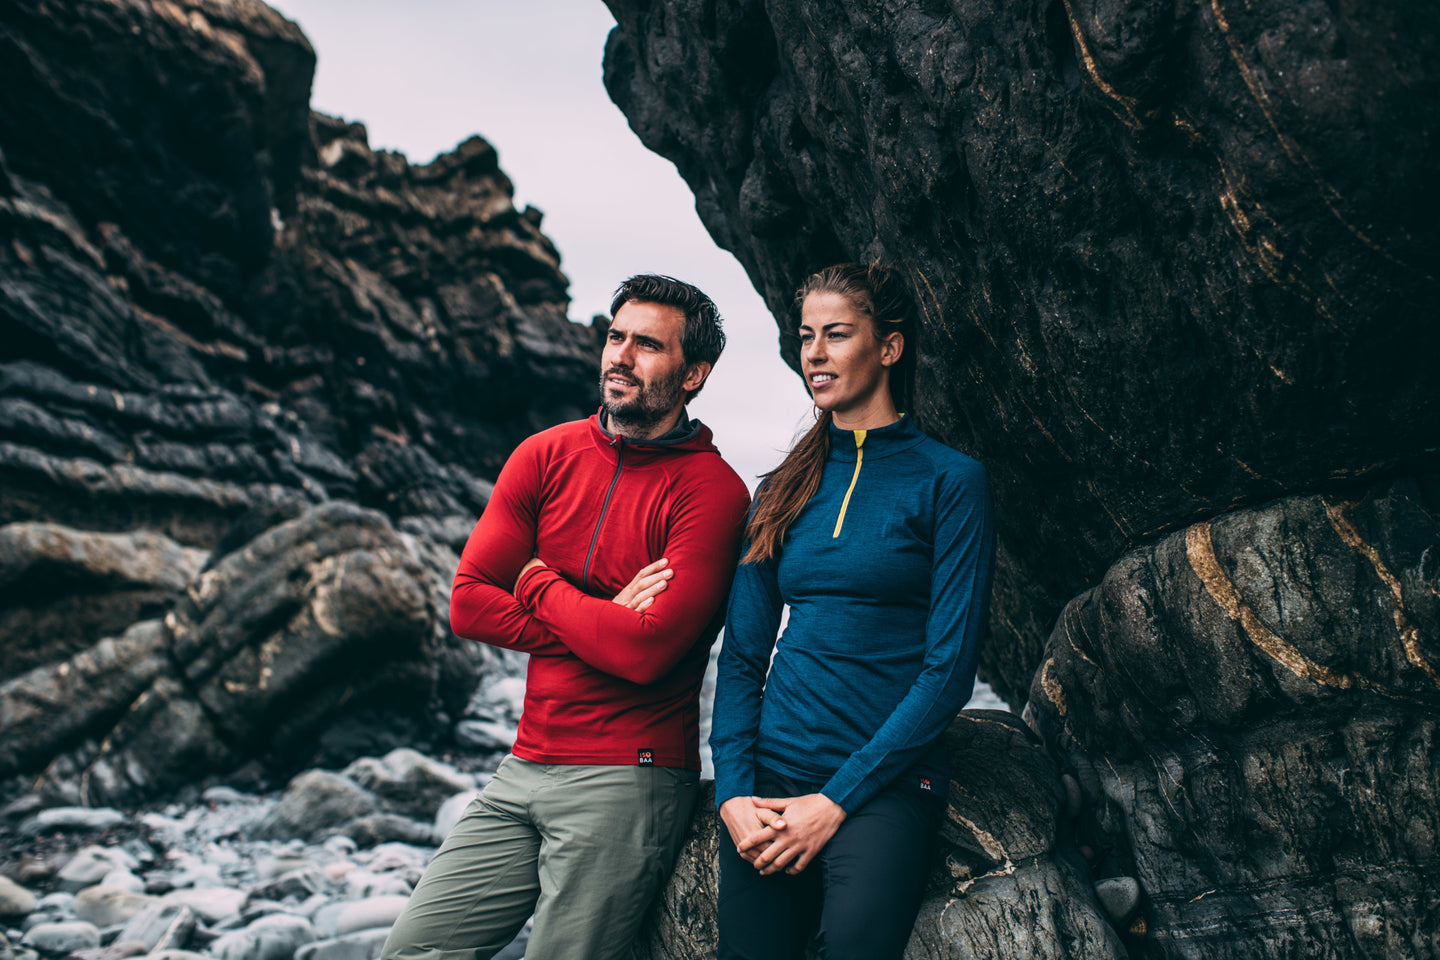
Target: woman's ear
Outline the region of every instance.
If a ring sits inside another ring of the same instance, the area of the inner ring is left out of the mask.
[[[881,365],[887,367],[894,365],[902,356],[904,348],[904,335],[897,330],[881,339]]]

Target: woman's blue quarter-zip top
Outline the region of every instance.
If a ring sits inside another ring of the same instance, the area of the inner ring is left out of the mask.
[[[978,462],[922,434],[909,417],[869,431],[831,430],[831,450],[818,490],[789,529],[777,559],[739,566],[733,586],[720,660],[712,741],[718,803],[753,792],[756,766],[800,780],[824,783],[823,793],[852,813],[890,783],[913,781],[919,789],[947,782],[942,733],[970,696],[990,589],[993,546],[990,494],[985,470]],[[785,633],[775,640],[784,605],[791,607]]]

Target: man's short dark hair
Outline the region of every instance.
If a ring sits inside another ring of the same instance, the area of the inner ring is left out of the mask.
[[[687,365],[704,362],[714,366],[723,351],[726,341],[722,319],[714,302],[697,287],[669,276],[641,274],[630,277],[617,288],[610,307],[611,317],[627,302],[638,301],[679,308],[685,314],[681,343],[683,357]],[[687,402],[700,392],[701,387],[687,393]]]

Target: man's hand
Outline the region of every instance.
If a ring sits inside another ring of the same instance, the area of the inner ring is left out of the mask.
[[[826,844],[846,818],[845,810],[827,797],[819,793],[789,798],[752,798],[756,810],[769,810],[784,817],[773,822],[774,838],[751,863],[763,876],[782,871],[792,875],[802,872]]]
[[[721,805],[720,814],[741,857],[753,865],[756,860],[775,838],[778,831],[784,829],[785,823],[779,814],[770,809],[757,807],[752,797],[741,796],[731,798]]]
[[[537,567],[543,567],[547,566],[544,562],[537,557],[530,559],[522,568],[517,576],[515,584],[512,588],[512,594],[517,590],[519,583],[526,573]]]
[[[664,590],[673,573],[668,567],[668,559],[662,558],[641,569],[627,586],[613,598],[613,602],[637,611],[642,612],[650,607],[656,595]]]

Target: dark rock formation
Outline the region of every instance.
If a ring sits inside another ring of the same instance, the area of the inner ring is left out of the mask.
[[[1157,954],[1169,957],[1436,956],[1435,910],[1440,890],[1440,480],[1400,482],[1352,502],[1318,495],[1289,498],[1193,526],[1121,558],[1098,586],[1067,605],[1049,645],[1030,703],[1040,728],[1076,769],[1102,835],[1111,839],[1110,866],[1139,878],[1147,897],[1146,918]],[[1236,938],[1235,932],[1252,917],[1266,918],[1263,938]]]
[[[453,551],[483,507],[508,450],[524,435],[591,409],[597,332],[569,323],[559,254],[539,230],[540,213],[517,210],[493,149],[476,136],[424,166],[367,147],[364,128],[308,111],[314,53],[297,28],[257,0],[114,4],[19,1],[0,8],[0,701],[31,734],[13,739],[7,719],[0,778],[50,767],[46,782],[63,794],[116,798],[253,758],[342,764],[360,753],[393,744],[402,730],[425,741],[458,716],[481,670],[516,668],[447,631]],[[91,684],[92,700],[56,696],[68,671]],[[374,741],[400,711],[391,744]]]
[[[37,758],[49,759],[41,791],[72,802],[107,803],[168,791],[193,780],[197,772],[231,769],[255,757],[280,770],[316,756],[317,742],[336,718],[361,706],[386,705],[409,717],[432,721],[431,712],[455,716],[465,707],[465,694],[446,703],[443,692],[471,690],[483,660],[466,658],[470,645],[450,634],[429,596],[431,573],[381,514],[337,500],[274,528],[200,575],[160,624],[151,622],[57,665],[41,667],[0,687],[0,709],[33,719],[33,724],[8,726],[5,774],[30,767]],[[78,703],[54,695],[81,677],[93,681],[93,696]],[[467,674],[438,675],[458,662],[471,668]]]
[[[1440,441],[1440,402],[1426,375],[1440,345],[1430,310],[1440,292],[1440,181],[1431,144],[1440,129],[1440,7],[1401,2],[1264,4],[1063,0],[1019,4],[794,0],[712,3],[608,0],[619,24],[606,49],[606,85],[644,143],[677,164],[713,237],[737,256],[780,320],[782,354],[795,363],[791,293],[806,272],[834,260],[880,256],[906,269],[922,311],[920,412],[928,428],[990,467],[1001,517],[1001,562],[983,676],[1014,703],[1022,703],[1054,616],[1071,596],[1096,582],[1123,549],[1240,504],[1262,502],[1287,492],[1433,464]]]
[[[7,639],[0,653],[0,677],[14,677],[37,666],[61,660],[92,646],[96,637],[118,635],[135,622],[159,617],[174,603],[205,562],[205,551],[186,548],[159,534],[142,531],[129,534],[86,533],[48,523],[24,522],[0,527],[0,635]]]
[[[834,260],[882,257],[906,270],[921,310],[919,412],[925,427],[990,467],[1000,516],[999,572],[982,676],[1030,715],[1066,768],[1075,806],[1094,808],[1075,825],[1074,848],[1104,877],[1134,876],[1140,897],[1131,954],[1157,957],[1440,956],[1434,933],[1437,760],[1437,465],[1440,407],[1429,370],[1440,343],[1431,315],[1440,287],[1440,179],[1433,144],[1440,131],[1440,8],[1385,0],[1349,5],[1059,0],[1025,3],[607,0],[619,23],[606,48],[606,85],[645,143],[677,164],[713,237],[738,257],[779,318],[782,354],[795,362],[790,293],[806,272]],[[1106,901],[1126,911],[1136,890],[1125,881],[1106,887]],[[1036,903],[1067,909],[1055,888]]]
[[[1013,714],[975,709],[961,714],[946,734],[952,768],[962,773],[949,785],[949,810],[940,831],[927,893],[906,955],[938,958],[1007,957],[1058,960],[1079,956],[1123,960],[1126,949],[1097,906],[1086,865],[1075,857],[1069,842],[1058,769],[1038,739]],[[704,960],[716,954],[717,843],[730,842],[714,809],[713,789],[707,781],[690,835],[671,879],[646,924],[647,934],[632,953],[633,960]]]

